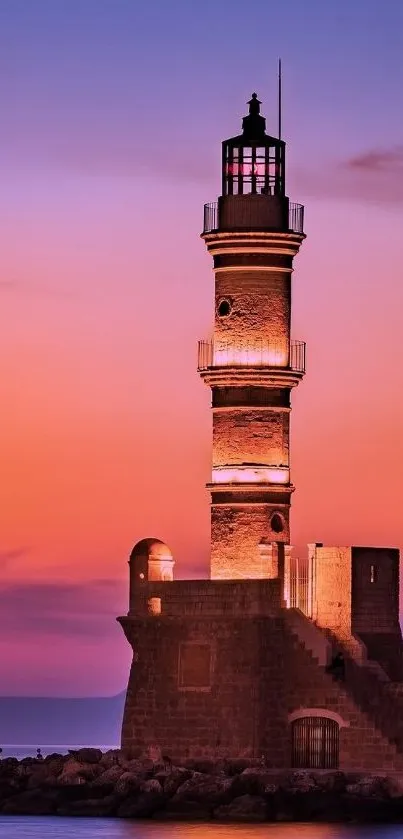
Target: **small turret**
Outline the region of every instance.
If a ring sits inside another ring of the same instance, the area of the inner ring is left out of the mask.
[[[169,548],[165,543],[158,539],[152,538],[147,538],[138,542],[134,547],[130,555],[129,561],[130,573],[130,602],[132,602],[132,594],[143,582],[168,582],[173,581],[173,568],[175,563],[171,552]]]

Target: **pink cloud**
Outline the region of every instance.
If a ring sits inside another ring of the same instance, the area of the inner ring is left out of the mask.
[[[297,171],[295,175],[295,184],[298,190],[308,196],[347,199],[363,202],[390,204],[403,204],[403,146],[396,146],[389,149],[375,149],[363,152],[341,161],[330,161],[312,171],[304,170]]]

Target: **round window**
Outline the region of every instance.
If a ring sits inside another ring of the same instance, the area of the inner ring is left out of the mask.
[[[232,308],[230,300],[226,298],[222,299],[221,299],[218,305],[217,310],[219,316],[222,317],[227,317],[231,312]]]
[[[283,521],[281,517],[278,513],[275,513],[272,517],[270,522],[272,531],[276,533],[280,533],[282,532],[284,528]]]

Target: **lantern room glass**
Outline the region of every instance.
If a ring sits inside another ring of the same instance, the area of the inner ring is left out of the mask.
[[[258,145],[253,144],[247,145],[242,144],[236,145],[232,142],[223,143],[223,195],[239,195],[256,194],[284,196],[284,144],[279,141],[273,143],[273,137],[272,144]]]

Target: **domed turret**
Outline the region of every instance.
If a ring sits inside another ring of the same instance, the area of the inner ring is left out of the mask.
[[[169,548],[165,543],[158,539],[152,538],[147,538],[138,542],[134,547],[130,555],[129,563],[130,567],[130,575],[132,584],[144,581],[172,581],[174,561],[172,554]]]

